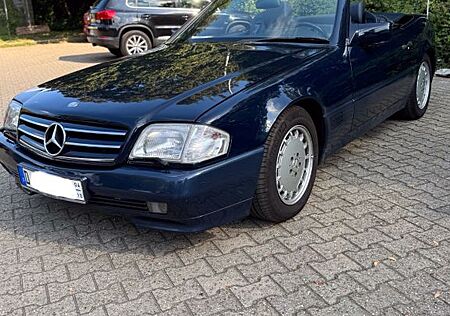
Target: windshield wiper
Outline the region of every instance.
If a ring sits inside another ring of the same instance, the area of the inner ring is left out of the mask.
[[[267,38],[259,39],[253,42],[258,42],[287,43],[307,43],[324,44],[328,44],[331,42],[328,40],[323,38],[307,37],[288,37],[284,38],[278,37],[280,38]]]

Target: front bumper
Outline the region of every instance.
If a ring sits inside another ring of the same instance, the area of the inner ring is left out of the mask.
[[[63,177],[75,179],[85,179],[85,188],[88,195],[87,204],[110,213],[123,215],[127,217],[138,226],[163,230],[185,232],[201,231],[246,217],[249,213],[256,185],[263,153],[263,149],[258,149],[237,157],[228,159],[200,169],[190,170],[160,170],[145,166],[131,165],[125,165],[107,169],[106,168],[74,165],[57,165],[48,160],[39,158],[20,147],[0,133],[0,162],[11,175],[18,177],[17,165],[19,164]],[[156,214],[144,209],[136,209],[135,205],[138,201],[143,203],[150,202],[166,203],[168,207],[167,214]],[[108,203],[99,203],[99,199]]]

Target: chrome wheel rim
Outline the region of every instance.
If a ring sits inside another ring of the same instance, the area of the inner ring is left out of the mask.
[[[143,53],[148,50],[149,46],[145,38],[139,35],[133,35],[127,40],[126,45],[127,52],[131,55],[133,55]]]
[[[290,129],[285,136],[278,152],[276,167],[276,184],[279,196],[282,202],[287,205],[295,205],[304,195],[310,182],[312,174],[314,161],[314,151],[312,138],[310,133],[307,128],[301,125],[297,125]]]
[[[426,107],[430,93],[431,79],[431,74],[430,67],[428,63],[424,61],[421,65],[419,69],[417,80],[416,93],[417,102],[419,109],[423,109]]]

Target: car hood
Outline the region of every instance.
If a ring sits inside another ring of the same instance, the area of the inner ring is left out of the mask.
[[[36,89],[25,92],[16,98],[24,104],[23,111],[56,119],[88,123],[121,125],[131,128],[146,124],[152,121],[194,121],[202,114],[229,97],[236,94],[252,85],[286,69],[301,67],[302,63],[325,50],[316,48],[304,48],[293,45],[261,45],[210,43],[199,43],[195,44],[183,44],[168,46],[164,45],[144,55],[121,59],[82,70],[51,81],[41,85]]]

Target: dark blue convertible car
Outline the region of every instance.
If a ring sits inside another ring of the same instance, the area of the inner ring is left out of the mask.
[[[101,64],[51,81],[16,96],[10,103],[0,138],[0,162],[17,180],[18,185],[29,194],[37,193],[126,215],[139,226],[176,231],[199,231],[251,215],[274,222],[286,221],[301,211],[310,196],[319,163],[344,145],[392,116],[410,120],[419,119],[427,110],[436,60],[432,29],[426,16],[367,12],[363,3],[346,0],[214,0],[163,45],[145,54]],[[225,32],[227,20],[219,17],[234,11],[252,18],[235,32]]]

